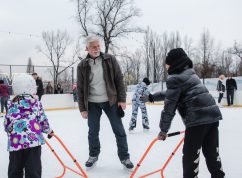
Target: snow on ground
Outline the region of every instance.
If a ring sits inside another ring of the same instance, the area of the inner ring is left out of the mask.
[[[224,120],[220,122],[220,153],[222,160],[224,170],[227,178],[242,178],[242,144],[241,139],[242,131],[241,127],[242,123],[242,118],[240,114],[242,113],[242,108],[220,108],[223,114]],[[46,112],[50,123],[55,132],[64,142],[85,170],[84,164],[88,157],[88,147],[87,134],[88,132],[87,121],[81,118],[79,111],[77,110],[53,111]],[[102,149],[96,167],[86,172],[90,178],[128,178],[129,174],[123,168],[118,158],[115,138],[113,134],[108,120],[105,114],[102,114],[100,138]],[[141,122],[141,112],[138,116],[137,128],[133,134],[128,133],[128,125],[130,120],[131,110],[131,105],[127,106],[126,115],[122,120],[126,129],[131,159],[136,165],[150,143],[157,135],[159,131],[159,119],[162,106],[156,105],[148,105],[148,112],[150,120],[150,124],[151,128],[149,132],[143,132]],[[137,173],[135,177],[137,177],[158,169],[162,166],[182,136],[169,137],[166,141],[160,141],[156,143],[150,153],[146,158]],[[42,161],[43,171],[42,169],[43,178],[50,178],[58,176],[62,173],[62,168],[47,146],[45,144],[42,148]],[[0,178],[7,178],[8,158],[8,152],[6,151],[7,143],[7,137],[3,130],[3,124],[0,124]],[[166,178],[182,178],[182,153],[180,148],[177,153],[171,161],[164,173]],[[58,143],[51,138],[50,143],[68,166],[76,169],[71,159],[65,153]],[[184,127],[178,113],[173,122],[170,132],[184,130]],[[203,156],[201,156],[199,178],[206,178],[210,177]],[[68,171],[64,177],[69,178],[73,178],[80,177]],[[158,173],[150,177],[161,177]]]

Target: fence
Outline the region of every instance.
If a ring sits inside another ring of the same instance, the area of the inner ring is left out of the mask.
[[[49,81],[53,87],[54,88],[55,88],[54,83],[54,73],[53,66],[46,66],[34,65],[30,66],[26,65],[12,65],[0,64],[0,79],[3,79],[7,84],[11,85],[12,79],[17,75],[20,73],[31,73],[35,72],[37,73],[39,77],[41,77],[43,82],[44,88],[44,90],[46,86]],[[58,83],[60,83],[63,89],[63,93],[68,93],[72,91],[72,87],[75,82],[74,75],[74,67],[70,67],[65,70],[63,70],[67,67],[59,66],[59,72],[63,71],[58,77]]]

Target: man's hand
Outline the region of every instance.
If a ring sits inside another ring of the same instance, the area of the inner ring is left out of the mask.
[[[121,107],[124,111],[126,108],[126,103],[124,102],[118,102],[118,106],[122,106]]]
[[[87,111],[83,111],[82,113],[81,111],[81,115],[83,119],[87,119],[88,117],[88,112]]]

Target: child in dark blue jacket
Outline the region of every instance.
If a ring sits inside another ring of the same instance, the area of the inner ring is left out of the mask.
[[[173,119],[177,109],[181,116],[186,128],[183,152],[183,178],[195,178],[198,176],[199,168],[199,159],[201,150],[206,159],[207,166],[212,178],[224,178],[225,174],[222,169],[221,160],[219,154],[219,134],[218,130],[219,122],[222,118],[221,113],[213,97],[209,93],[206,87],[201,82],[199,78],[195,73],[192,62],[182,48],[177,48],[170,51],[166,59],[166,64],[169,76],[166,83],[167,89],[165,97],[164,108],[161,115],[160,126],[161,131],[158,136],[158,139],[165,140]]]

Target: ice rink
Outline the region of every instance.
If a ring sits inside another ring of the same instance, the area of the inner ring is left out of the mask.
[[[220,130],[220,154],[222,161],[224,170],[227,178],[242,178],[242,138],[242,108],[221,108],[223,119],[220,123],[219,132]],[[78,109],[73,110],[51,111],[46,112],[51,126],[56,134],[60,137],[85,170],[84,164],[88,157],[88,142],[87,138],[88,130],[87,121],[82,119]],[[108,120],[104,113],[101,120],[100,143],[101,141],[101,152],[99,159],[95,168],[86,172],[89,178],[126,178],[130,176],[128,172],[124,170],[118,158],[115,138]],[[156,137],[159,132],[159,125],[160,115],[163,105],[147,105],[149,119],[151,128],[149,132],[143,132],[141,121],[141,112],[138,116],[137,128],[133,134],[128,132],[128,126],[131,114],[131,105],[128,105],[125,112],[125,116],[122,120],[127,133],[128,142],[131,161],[136,165],[152,140]],[[137,177],[149,172],[159,169],[161,167],[183,135],[171,137],[164,141],[158,141],[148,155],[139,169],[135,177]],[[62,173],[62,168],[48,147],[45,144],[42,148],[42,178],[49,178],[56,177]],[[2,123],[0,126],[0,178],[7,178],[8,161],[7,142],[7,137],[3,127],[3,118],[0,118]],[[164,173],[166,178],[182,178],[182,147],[181,147],[168,166]],[[72,161],[54,138],[48,141],[55,149],[58,154],[61,155],[62,159],[69,167],[76,168]],[[176,114],[170,132],[185,130],[179,114]],[[201,155],[200,163],[199,178],[210,178],[209,173],[207,170],[203,155]],[[81,177],[71,172],[67,171],[65,178],[72,178]],[[160,174],[155,174],[150,177],[160,177]]]

